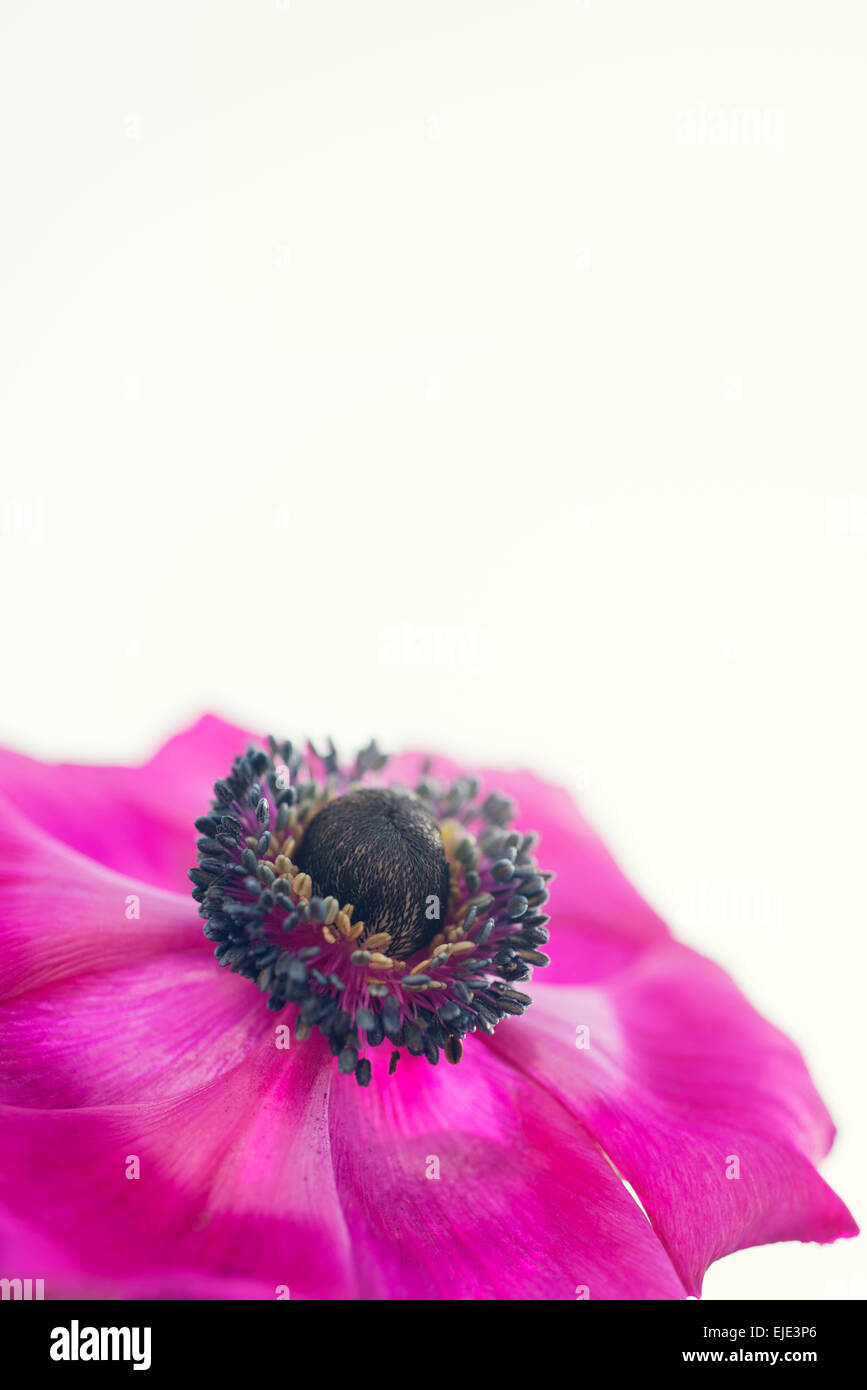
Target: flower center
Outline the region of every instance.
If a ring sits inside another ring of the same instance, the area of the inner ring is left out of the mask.
[[[384,785],[385,759],[373,742],[349,765],[341,765],[333,746],[324,755],[270,739],[267,752],[252,745],[215,784],[211,810],[196,820],[198,864],[188,872],[207,938],[214,942],[217,962],[254,981],[274,1012],[288,1008],[299,1041],[318,1028],[336,1059],[338,1071],[368,1086],[373,1073],[369,1053],[387,1040],[392,1046],[389,1074],[405,1048],[411,1056],[459,1063],[463,1037],[476,1032],[490,1034],[501,1019],[522,1013],[532,1000],[515,986],[530,978],[533,967],[546,965],[548,879],[534,860],[536,836],[509,829],[515,807],[495,791],[482,796],[477,780],[467,776],[442,784],[425,768],[413,788]]]
[[[387,933],[389,955],[403,960],[434,937],[448,902],[450,885],[449,870],[441,833],[434,817],[419,800],[403,792],[381,788],[361,788],[330,801],[311,820],[294,861],[300,871],[310,875],[314,893],[322,898],[331,896],[354,905],[354,917],[365,924],[360,941]]]

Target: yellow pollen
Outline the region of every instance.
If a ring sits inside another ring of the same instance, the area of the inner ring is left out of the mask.
[[[392,936],[388,933],[383,932],[374,934],[365,939],[365,946],[368,950],[375,951],[385,950],[391,944]]]
[[[312,894],[312,881],[309,875],[300,872],[292,881],[292,890],[299,896],[308,901]]]

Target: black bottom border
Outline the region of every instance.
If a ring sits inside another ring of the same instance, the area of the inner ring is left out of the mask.
[[[453,1376],[452,1355],[467,1364],[497,1365],[501,1376],[511,1374],[512,1347],[534,1359],[538,1373],[563,1375],[562,1355],[578,1376],[598,1359],[611,1371],[667,1374],[675,1369],[701,1376],[709,1367],[730,1371],[739,1367],[806,1374],[850,1370],[865,1342],[863,1303],[840,1301],[595,1302],[536,1304],[532,1322],[518,1328],[513,1303],[384,1303],[231,1302],[52,1302],[0,1301],[0,1330],[4,1357],[52,1376],[146,1375],[157,1382],[187,1370],[227,1377],[240,1374],[305,1376],[310,1356],[325,1353],[322,1368],[330,1377],[339,1373],[342,1360],[352,1378],[374,1368],[390,1344],[407,1355],[406,1374],[436,1374],[432,1354],[438,1349],[439,1375]],[[330,1320],[334,1331],[325,1339],[321,1338],[323,1312]],[[399,1378],[403,1372],[392,1363],[389,1374]]]

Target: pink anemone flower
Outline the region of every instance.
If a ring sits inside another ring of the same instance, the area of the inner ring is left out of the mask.
[[[9,752],[0,755],[2,853],[0,1276],[43,1280],[46,1297],[425,1299],[678,1299],[698,1294],[709,1263],[743,1247],[783,1240],[828,1242],[857,1232],[849,1212],[814,1168],[832,1143],[833,1125],[795,1046],[752,1008],[723,970],[679,943],[629,883],[566,793],[528,773],[472,772],[412,753],[386,761],[373,744],[346,767],[334,755],[258,739],[208,716],[137,768],[46,765]]]

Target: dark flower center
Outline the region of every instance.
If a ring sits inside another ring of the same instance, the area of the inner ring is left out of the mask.
[[[198,863],[189,872],[207,938],[214,942],[217,962],[255,982],[273,1012],[288,1009],[299,1041],[317,1028],[326,1039],[341,1074],[353,1073],[362,1087],[372,1081],[371,1053],[387,1041],[391,1045],[390,1074],[405,1047],[410,1056],[458,1063],[467,1034],[490,1034],[501,1019],[523,1013],[532,999],[515,986],[530,978],[534,967],[546,965],[548,875],[536,865],[535,835],[509,828],[515,812],[512,802],[465,776],[441,784],[424,764],[414,787],[382,785],[386,760],[373,742],[345,766],[331,744],[325,754],[269,739],[267,751],[252,744],[214,785],[212,808],[196,820]]]
[[[442,838],[436,819],[417,798],[392,789],[364,788],[350,792],[326,804],[311,820],[295,859],[299,870],[310,875],[315,895],[354,904],[354,919],[365,923],[360,941],[385,932],[390,936],[389,955],[404,959],[428,942],[440,928],[449,900],[449,869]]]

